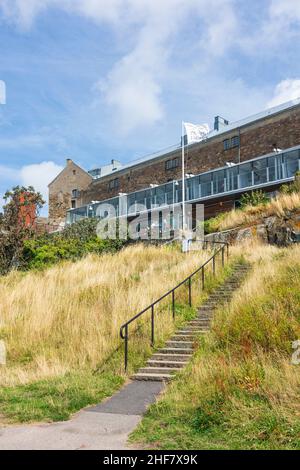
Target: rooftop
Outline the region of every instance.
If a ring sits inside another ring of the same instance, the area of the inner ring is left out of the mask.
[[[296,99],[268,109],[240,120],[230,123],[219,130],[213,130],[209,133],[207,139],[206,137],[205,142],[207,142],[217,137],[227,133],[235,129],[239,129],[251,123],[262,120],[270,116],[275,115],[298,106],[300,105],[300,98]],[[172,146],[163,149],[157,152],[147,155],[123,165],[119,169],[113,171],[109,171],[104,175],[99,177],[98,180],[108,176],[130,168],[145,162],[153,160],[164,156],[177,150],[181,148],[181,142]],[[194,143],[190,146],[198,145],[200,143]]]

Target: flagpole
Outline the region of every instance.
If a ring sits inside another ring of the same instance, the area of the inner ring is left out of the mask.
[[[185,227],[185,165],[184,138],[184,123],[182,120],[182,228],[184,233]]]

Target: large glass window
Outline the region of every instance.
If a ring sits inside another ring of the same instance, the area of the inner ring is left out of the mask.
[[[240,188],[242,188],[252,186],[252,163],[248,163],[240,165],[239,170],[239,184]]]
[[[294,176],[295,174],[299,169],[299,152],[300,151],[296,150],[285,154],[283,154],[284,170],[284,177],[289,178]]]
[[[282,159],[281,155],[275,155],[271,157],[268,157],[267,161],[268,163],[269,181],[277,181],[277,180],[282,178],[282,167],[281,163]]]
[[[175,182],[171,182],[165,185],[166,197],[166,201],[168,205],[174,204],[172,203],[175,202]],[[173,199],[173,187],[174,189],[174,202]]]
[[[156,204],[158,204],[160,206],[165,204],[165,187],[164,185],[160,187],[157,187],[156,190]]]
[[[229,168],[225,170],[226,178],[226,191],[233,191],[238,189],[238,166],[234,166],[236,167]]]
[[[134,214],[135,212],[135,193],[133,193],[128,195],[128,213],[130,214]]]
[[[197,176],[198,177],[193,177],[187,180],[188,194],[188,199],[191,200],[195,199],[199,197],[199,177]]]
[[[223,193],[224,191],[224,184],[225,172],[224,170],[220,170],[220,171],[213,172],[213,190],[214,194]]]
[[[267,182],[267,163],[266,159],[262,159],[253,162],[253,166],[254,182],[255,185],[263,184]]]
[[[211,173],[207,173],[200,176],[201,192],[201,196],[204,197],[211,195],[211,189],[212,191],[211,182],[211,177],[212,177]]]

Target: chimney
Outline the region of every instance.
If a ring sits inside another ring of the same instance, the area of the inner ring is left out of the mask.
[[[69,165],[71,162],[72,164],[72,159],[71,158],[67,158],[66,160],[66,164]]]
[[[214,122],[214,130],[218,131],[229,125],[229,121],[224,118],[220,116],[216,116]]]

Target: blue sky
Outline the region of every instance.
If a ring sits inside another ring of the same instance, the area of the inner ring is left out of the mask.
[[[6,104],[0,104],[0,199],[6,189],[16,184],[32,184],[47,196],[47,184],[60,170],[69,156],[86,169],[109,162],[113,158],[126,162],[176,143],[180,140],[181,121],[213,124],[214,115],[220,114],[232,121],[300,96],[300,2],[295,0],[142,0],[0,0],[0,87],[0,103],[4,101],[4,82],[6,89]]]

